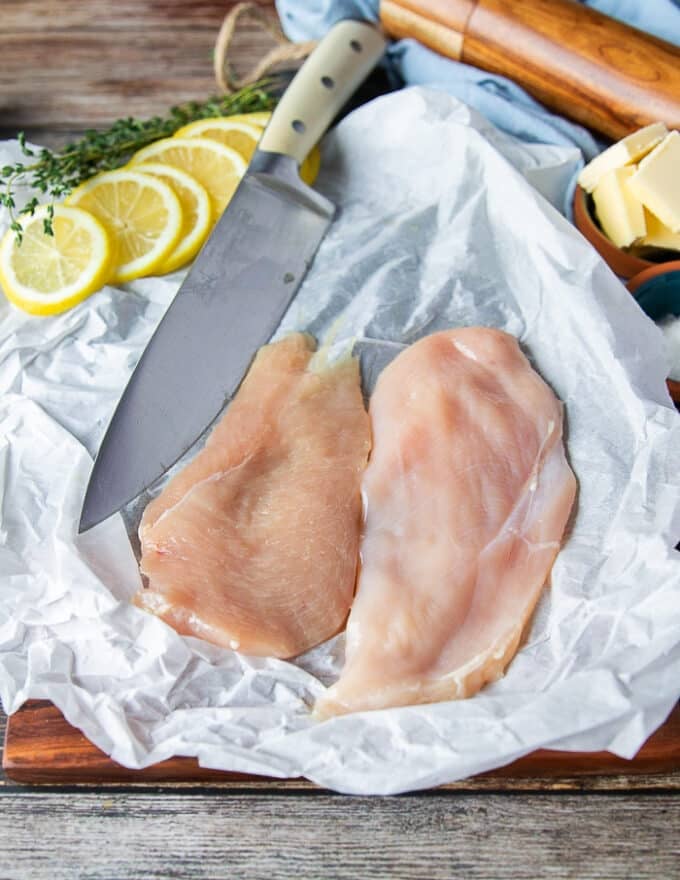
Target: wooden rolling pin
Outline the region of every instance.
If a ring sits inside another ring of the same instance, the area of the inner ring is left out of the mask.
[[[411,37],[443,55],[513,79],[546,106],[615,140],[653,121],[662,121],[672,128],[680,128],[680,49],[571,0],[381,0],[380,17],[386,32],[396,38]]]

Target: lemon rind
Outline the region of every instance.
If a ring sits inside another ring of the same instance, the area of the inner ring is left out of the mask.
[[[248,135],[258,142],[262,135],[262,127],[252,123],[237,120],[233,120],[229,117],[214,117],[194,121],[187,124],[177,131],[172,138],[193,138],[202,136],[200,132],[212,128],[228,130],[235,130]],[[195,134],[191,133],[195,131],[199,133]]]
[[[241,177],[247,168],[247,163],[237,151],[226,145],[212,139],[195,136],[190,138],[169,137],[159,140],[143,148],[133,155],[128,165],[136,167],[146,162],[146,156],[156,155],[162,151],[158,145],[165,145],[174,147],[183,146],[190,148],[197,144],[218,153],[226,151],[238,167],[237,172]]]
[[[207,138],[198,137],[186,138],[178,138],[170,137],[155,142],[143,148],[131,158],[130,165],[136,168],[148,161],[162,161],[159,156],[166,147],[174,149],[184,147],[189,150],[199,147],[214,152],[223,157],[228,156],[234,172],[234,176],[237,182],[241,180],[247,168],[247,164],[241,155],[235,150],[217,141]],[[223,203],[206,187],[211,201],[212,213],[212,218],[215,223],[223,212],[230,199]],[[180,169],[187,171],[186,167]],[[175,163],[163,163],[171,165]]]
[[[168,210],[169,219],[174,214],[175,222],[167,224],[162,234],[158,236],[156,245],[149,252],[126,263],[116,265],[109,279],[110,284],[121,284],[143,277],[155,274],[172,251],[181,235],[182,227],[182,209],[178,198],[169,186],[151,175],[145,175],[136,170],[125,168],[100,173],[82,184],[70,194],[66,201],[66,205],[76,205],[83,196],[105,183],[117,180],[131,180],[143,187],[148,186],[157,191]],[[115,243],[116,238],[114,230],[107,230]]]
[[[179,239],[174,249],[158,269],[159,274],[168,274],[184,266],[195,257],[210,233],[212,222],[212,212],[211,201],[207,191],[193,176],[173,165],[148,162],[134,167],[139,169],[139,173],[154,175],[164,175],[171,178],[175,177],[181,184],[192,191],[199,204],[199,216],[203,218],[193,229],[189,235]]]
[[[103,287],[110,270],[112,251],[110,237],[105,227],[95,216],[76,206],[54,205],[54,216],[68,216],[78,220],[79,224],[89,228],[93,245],[93,257],[77,282],[49,293],[39,292],[21,283],[11,269],[9,255],[14,246],[15,239],[13,230],[8,230],[0,243],[0,284],[8,300],[26,312],[39,316],[56,315],[76,305]],[[35,222],[41,222],[47,216],[48,206],[38,207],[34,214],[19,221],[25,231]]]

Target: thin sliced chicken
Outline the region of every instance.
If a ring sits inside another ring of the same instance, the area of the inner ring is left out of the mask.
[[[370,404],[373,450],[362,484],[366,513],[361,546],[361,568],[356,597],[347,626],[346,664],[340,678],[316,704],[317,717],[357,711],[467,697],[501,676],[516,650],[555,559],[575,497],[576,482],[562,448],[562,406],[528,362],[513,336],[489,328],[467,328],[437,333],[414,344],[397,357],[380,376]]]
[[[314,341],[297,333],[260,350],[238,393],[201,452],[146,509],[139,529],[142,548],[141,569],[149,585],[136,596],[137,605],[159,615],[177,630],[245,653],[285,658],[299,654],[337,633],[346,619],[354,592],[361,516],[360,482],[370,447],[369,425],[361,394],[358,362],[349,358],[333,366],[314,367]]]

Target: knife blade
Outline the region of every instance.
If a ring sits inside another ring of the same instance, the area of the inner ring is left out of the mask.
[[[213,421],[238,388],[257,350],[271,338],[301,283],[334,216],[336,206],[301,181],[298,167],[344,104],[381,58],[386,44],[381,32],[368,23],[345,20],[335,24],[303,65],[280,100],[241,183],[145,349],[119,401],[98,452],[83,503],[79,531],[85,531],[121,509],[173,465]]]
[[[353,356],[359,359],[360,365],[362,390],[365,401],[368,404],[381,373],[408,345],[384,340],[378,340],[367,338],[360,338],[355,341],[352,350]]]

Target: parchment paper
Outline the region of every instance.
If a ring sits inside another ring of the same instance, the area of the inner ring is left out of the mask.
[[[93,454],[130,371],[181,280],[181,274],[104,290],[63,316],[41,320],[0,305],[0,456],[3,490],[0,514],[0,695],[10,714],[29,698],[49,698],[94,742],[127,767],[142,767],[174,755],[194,755],[205,766],[284,777],[302,775],[338,791],[377,794],[429,787],[496,767],[540,747],[612,751],[630,758],[670,710],[680,691],[680,561],[673,547],[680,536],[680,421],[667,396],[661,334],[586,242],[530,184],[530,180],[556,203],[581,158],[573,149],[524,145],[499,133],[457,101],[435,91],[412,89],[381,98],[350,115],[325,141],[319,188],[342,208],[278,334],[304,328],[321,338],[333,324],[340,344],[356,336],[407,343],[441,328],[482,323],[515,333],[536,367],[566,405],[569,457],[580,484],[577,514],[525,643],[503,679],[469,700],[347,716],[320,724],[311,720],[308,707],[340,668],[342,635],[294,663],[249,658],[185,637],[126,602],[139,583],[135,559],[120,515],[76,538],[78,516]],[[16,144],[0,144],[0,161],[18,155]]]

